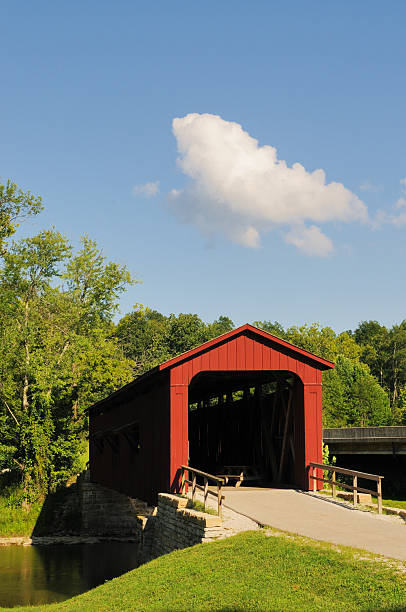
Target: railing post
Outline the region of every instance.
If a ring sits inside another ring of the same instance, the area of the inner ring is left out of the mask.
[[[316,493],[317,491],[317,482],[315,478],[315,475],[317,478],[317,469],[315,470],[314,466],[311,466],[312,468],[313,487],[313,492]]]
[[[220,483],[218,483],[218,514],[221,519],[222,516],[222,484]]]
[[[208,481],[207,477],[204,477],[204,509],[206,509],[207,500],[208,494]]]
[[[353,500],[354,506],[357,506],[357,475],[353,475]]]
[[[196,489],[196,474],[197,473],[193,472],[192,479],[192,503],[193,503],[195,495]]]
[[[332,497],[335,498],[336,498],[336,472],[334,469],[332,472]]]
[[[381,477],[379,477],[379,479],[377,483],[378,503],[378,513],[381,514],[382,514],[382,486]]]
[[[182,469],[181,482],[181,491],[182,495],[185,495],[185,470],[184,468],[180,468]]]

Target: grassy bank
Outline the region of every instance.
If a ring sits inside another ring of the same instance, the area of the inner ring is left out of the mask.
[[[37,502],[31,505],[30,508],[22,508],[23,491],[20,480],[14,473],[0,475],[0,537],[11,537],[18,536],[29,537],[32,532],[42,508],[42,502]]]
[[[68,488],[63,487],[55,493],[48,494],[45,500],[39,500],[33,503],[28,507],[23,505],[24,493],[21,481],[21,476],[18,471],[14,470],[0,474],[0,537],[30,537],[36,526],[36,535],[43,535],[41,531],[48,535],[47,526],[51,525],[55,514],[59,512],[59,508],[64,502],[64,497],[69,494]],[[78,474],[86,468],[89,457],[88,446],[79,457],[76,465]],[[75,473],[67,482],[67,486],[75,481],[77,476]],[[74,522],[77,522],[75,517]]]
[[[383,505],[385,506],[397,508],[406,510],[406,500],[399,500],[383,499]],[[377,500],[374,500],[374,503],[377,504]]]
[[[218,542],[200,545],[164,556],[82,595],[62,603],[34,608],[35,612],[117,611],[248,611],[330,611],[393,611],[406,609],[406,574],[377,561],[360,560],[370,555],[345,549],[340,552],[328,545],[312,542],[300,537],[269,537],[262,532],[249,532]],[[14,608],[14,612],[32,608]]]
[[[382,500],[383,506],[393,507],[400,509],[406,509],[406,500],[404,499],[399,500],[395,500],[384,498]],[[331,498],[331,490],[322,490],[318,492]],[[377,498],[372,496],[372,502],[377,508]],[[349,499],[345,499],[348,503],[352,503],[352,497],[347,498]],[[339,488],[338,488],[339,492],[349,493]],[[343,498],[338,497],[338,500],[343,500]]]
[[[28,511],[19,506],[10,506],[7,498],[0,498],[0,537],[13,537],[17,536],[30,537],[41,511],[42,503],[38,502],[32,505]]]

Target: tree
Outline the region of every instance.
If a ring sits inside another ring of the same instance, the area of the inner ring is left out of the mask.
[[[132,379],[132,363],[126,358],[111,335],[113,327],[112,317],[117,307],[118,296],[132,280],[126,268],[106,261],[94,243],[84,236],[81,250],[75,255],[65,238],[53,229],[14,244],[5,256],[0,278],[1,301],[0,312],[3,338],[9,338],[2,372],[5,376],[0,387],[0,432],[8,448],[16,448],[13,459],[21,467],[24,477],[26,495],[28,499],[65,481],[74,470],[87,427],[86,407]]]
[[[354,333],[354,337],[357,343],[361,348],[361,360],[368,365],[373,375],[377,377],[381,386],[388,387],[387,372],[386,363],[388,359],[389,341],[389,336],[387,328],[376,321],[371,320],[369,321],[362,321],[358,326]]]
[[[135,373],[140,374],[173,357],[199,345],[204,342],[232,330],[234,325],[231,319],[225,316],[221,316],[212,323],[204,323],[197,314],[171,314],[167,317],[155,310],[148,309],[137,303],[133,312],[126,315],[120,320],[115,331],[115,335],[125,355],[135,362]]]
[[[127,314],[119,321],[114,334],[125,356],[133,361],[135,367],[134,374],[140,374],[171,358],[171,354],[167,345],[168,329],[168,318],[162,314],[155,310],[143,307],[141,304],[137,304],[132,313]]]
[[[400,393],[401,389],[406,383],[406,321],[404,320],[398,325],[394,325],[389,331],[388,354],[388,361],[387,359],[390,397],[391,405],[394,421],[397,422],[398,420]]]
[[[6,251],[6,240],[15,233],[20,221],[32,215],[38,214],[42,209],[42,201],[40,197],[35,197],[28,191],[24,192],[17,187],[17,185],[8,180],[5,185],[0,183],[0,255],[4,255]]]
[[[323,358],[334,362],[338,355],[343,355],[351,359],[358,360],[360,351],[354,339],[349,336],[347,332],[343,332],[338,335],[330,326],[322,327],[317,322],[311,325],[293,326],[287,329],[285,333],[285,339],[297,346],[315,354]]]
[[[235,326],[233,322],[229,317],[225,316],[221,316],[212,323],[207,325],[207,333],[208,339],[216,338],[217,337],[233,330]]]
[[[340,355],[336,361],[334,370],[324,373],[323,378],[323,423],[325,427],[374,426],[387,425],[391,423],[391,415],[388,397],[375,378],[371,375],[367,366]]]
[[[207,327],[197,314],[187,314],[181,313],[178,315],[171,314],[168,319],[167,343],[170,354],[174,356],[187,351],[199,345],[208,340],[208,331]]]
[[[352,359],[358,360],[361,351],[354,339],[348,332],[344,332],[337,334],[330,326],[323,327],[316,323],[299,326],[294,325],[285,330],[279,322],[263,321],[257,321],[253,324],[261,328],[270,333],[318,356],[334,362],[338,355],[341,354]]]
[[[267,320],[263,321],[254,321],[253,325],[279,338],[284,339],[286,334],[284,329],[282,325],[277,321],[272,322]]]
[[[396,423],[400,425],[406,425],[406,385],[400,389],[399,395]]]
[[[85,314],[86,324],[90,325],[103,321],[109,321],[118,309],[118,298],[128,285],[136,283],[125,266],[121,266],[113,262],[106,263],[105,258],[95,242],[86,235],[81,238],[82,247],[76,256],[70,259],[67,264],[66,270],[62,276],[67,282],[68,291],[76,303],[81,306]]]
[[[403,419],[403,401],[401,397],[401,392],[406,383],[406,321],[402,321],[399,325],[394,325],[389,330],[375,321],[362,321],[355,331],[355,337],[361,348],[361,360],[368,365],[388,394],[392,412],[393,424],[401,423]]]
[[[391,417],[387,395],[370,371],[367,365],[359,362],[360,356],[364,354],[363,348],[356,340],[360,340],[361,336],[365,339],[371,330],[376,330],[375,326],[360,326],[360,330],[354,334],[348,331],[337,334],[331,327],[323,327],[316,323],[311,325],[291,326],[285,330],[278,322],[272,323],[268,321],[256,323],[264,329],[286,340],[299,347],[335,363],[335,369],[323,373],[323,422],[326,427],[362,426],[371,425],[385,425],[391,423]]]

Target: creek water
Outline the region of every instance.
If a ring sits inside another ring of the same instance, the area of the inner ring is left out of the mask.
[[[29,546],[0,546],[0,607],[11,607],[25,605],[36,605],[62,601],[84,592],[141,565],[138,546],[130,543],[104,542],[96,544]]]

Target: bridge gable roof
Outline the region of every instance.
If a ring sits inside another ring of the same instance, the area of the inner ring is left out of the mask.
[[[265,331],[247,323],[233,330],[204,343],[159,365],[156,369],[160,371],[172,368],[201,354],[209,351],[221,344],[228,342],[241,335],[249,335],[258,341],[270,343],[275,350],[279,350],[285,352],[287,349],[294,357],[300,361],[308,361],[315,368],[319,370],[325,370],[334,368],[334,364],[310,352],[300,348]]]

